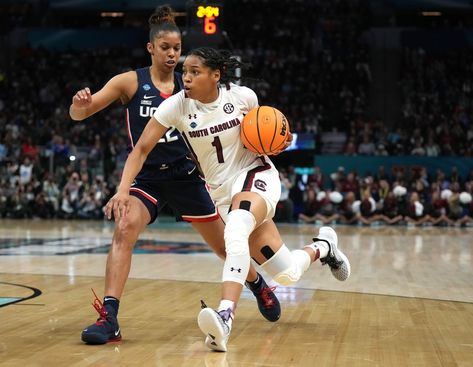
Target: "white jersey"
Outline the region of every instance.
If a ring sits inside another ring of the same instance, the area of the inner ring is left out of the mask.
[[[167,128],[174,127],[181,132],[191,151],[196,157],[205,176],[205,179],[212,189],[219,187],[227,180],[257,163],[258,156],[244,147],[240,139],[240,125],[244,115],[250,110],[258,106],[257,96],[252,90],[246,87],[230,84],[229,88],[222,85],[219,89],[219,95],[216,101],[206,104],[186,97],[184,90],[163,101],[153,115],[156,120]]]

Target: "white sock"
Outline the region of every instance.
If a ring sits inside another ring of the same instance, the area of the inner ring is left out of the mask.
[[[222,299],[217,309],[217,312],[222,311],[224,311],[230,309],[231,311],[231,317],[226,322],[230,329],[231,329],[234,316],[235,306],[235,302],[234,302],[230,300]]]
[[[309,247],[315,251],[313,252],[317,252],[318,249],[319,253],[319,259],[325,258],[328,255],[329,251],[329,245],[324,241],[315,241],[315,242],[309,245],[308,245],[304,247]]]

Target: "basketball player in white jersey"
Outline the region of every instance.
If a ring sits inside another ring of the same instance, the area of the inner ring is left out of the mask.
[[[149,122],[134,149],[127,159],[118,191],[106,206],[106,215],[125,216],[129,205],[127,194],[135,176],[139,171],[149,152],[170,127],[175,127],[180,131],[197,160],[211,190],[211,195],[226,223],[224,235],[227,256],[224,265],[222,278],[223,284],[220,305],[214,310],[204,305],[198,317],[199,327],[206,336],[205,344],[208,348],[219,351],[226,351],[236,307],[252,258],[281,285],[288,285],[298,281],[311,264],[320,259],[321,264],[328,264],[335,278],[342,281],[350,276],[350,265],[348,259],[337,247],[337,235],[331,227],[321,227],[316,238],[302,249],[291,251],[284,244],[272,219],[280,194],[280,182],[278,172],[267,156],[259,156],[244,148],[240,138],[240,123],[247,112],[258,105],[257,97],[251,89],[230,83],[235,69],[242,65],[227,52],[208,48],[198,48],[189,53],[183,65],[184,90],[163,101]]]

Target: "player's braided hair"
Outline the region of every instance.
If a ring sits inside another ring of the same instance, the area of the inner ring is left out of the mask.
[[[175,16],[172,8],[167,5],[163,5],[156,8],[155,12],[150,16],[148,21],[150,28],[149,36],[150,42],[156,37],[158,37],[160,32],[176,32],[180,34],[180,31],[175,22]]]
[[[202,59],[203,64],[213,70],[220,70],[220,83],[227,84],[234,81],[242,79],[234,74],[237,68],[246,69],[250,67],[250,64],[244,63],[239,61],[233,56],[232,56],[230,51],[226,50],[219,50],[208,47],[202,47],[191,50],[188,54],[198,56]]]

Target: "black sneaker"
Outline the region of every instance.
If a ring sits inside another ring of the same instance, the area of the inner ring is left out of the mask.
[[[94,303],[92,304],[100,316],[95,323],[89,326],[82,331],[81,337],[82,341],[88,344],[104,344],[110,342],[120,341],[121,337],[120,328],[116,317],[112,308],[104,306],[102,302],[98,298],[93,290],[95,297]]]
[[[258,305],[259,310],[262,315],[269,321],[274,322],[280,318],[281,310],[279,301],[273,291],[277,288],[275,287],[268,287],[263,277],[259,274],[257,275],[262,279],[258,287],[254,283],[246,282],[245,284],[252,292],[256,298]]]

